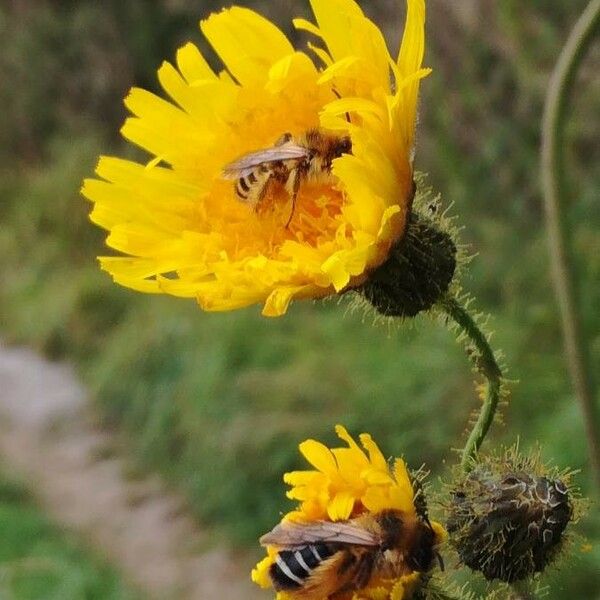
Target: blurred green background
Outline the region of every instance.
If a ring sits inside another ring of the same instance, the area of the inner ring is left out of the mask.
[[[13,0],[0,4],[0,335],[9,341],[34,346],[50,357],[74,362],[92,393],[105,426],[114,432],[141,471],[159,472],[186,495],[199,520],[236,545],[250,545],[288,509],[280,474],[302,466],[296,444],[308,436],[332,443],[334,423],[342,422],[353,432],[370,431],[389,455],[403,454],[415,467],[424,462],[441,476],[464,440],[465,422],[476,404],[469,364],[451,334],[426,317],[398,330],[372,326],[372,317],[348,311],[349,302],[296,303],[284,318],[265,320],[257,307],[228,314],[204,314],[190,301],[141,295],[117,287],[98,269],[94,256],[105,253],[102,232],[87,221],[89,206],[78,194],[82,178],[91,175],[99,153],[142,157],[119,138],[118,130],[125,116],[122,99],[132,84],[159,92],[155,69],[188,39],[206,49],[196,21],[222,5],[215,1],[81,0],[77,1]],[[541,113],[550,72],[567,35],[586,2],[555,0],[428,0],[427,64],[435,71],[423,82],[416,164],[464,224],[462,236],[476,256],[463,283],[476,296],[478,307],[492,314],[493,343],[505,353],[511,379],[517,380],[502,426],[496,427],[487,447],[519,438],[525,448],[540,442],[545,456],[559,465],[583,469],[578,481],[585,492],[591,489],[582,421],[566,372],[557,307],[551,286],[538,174]],[[600,153],[600,46],[596,44],[576,83],[567,134],[569,222],[575,242],[584,321],[591,340],[594,366],[600,366],[600,171],[597,167]],[[542,581],[550,586],[548,598],[596,598],[600,593],[600,523],[595,506],[578,528],[592,545],[592,552],[580,553],[581,539],[572,546],[573,558]],[[395,53],[405,10],[401,0],[362,2],[364,10],[383,26]],[[289,25],[292,16],[310,16],[307,2],[287,0],[279,2],[238,2],[261,10],[304,45]],[[113,575],[69,550],[56,550],[62,568],[92,569],[108,588],[82,597],[110,598]],[[9,511],[29,510],[26,494],[11,493],[11,505],[3,506],[0,493],[0,568],[11,546]],[[48,535],[41,514],[19,541]],[[19,587],[16,598],[49,598]]]

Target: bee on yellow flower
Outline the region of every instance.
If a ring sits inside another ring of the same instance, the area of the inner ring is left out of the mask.
[[[423,578],[432,570],[436,557],[442,565],[437,548],[445,538],[443,526],[429,520],[427,509],[419,479],[411,478],[403,460],[397,458],[391,467],[372,438],[365,433],[360,436],[361,448],[342,426],[338,425],[335,432],[348,446],[331,449],[313,439],[300,443],[300,451],[315,470],[286,473],[283,480],[292,487],[287,494],[288,498],[301,501],[298,509],[287,514],[273,530],[261,538],[261,543],[267,547],[267,557],[258,564],[252,575],[253,580],[263,587],[274,587],[278,594],[278,600],[351,600],[367,599],[398,600],[411,597],[412,592],[423,584]]]
[[[424,49],[425,0],[408,0],[407,21],[399,54],[392,59],[380,30],[364,15],[354,0],[310,0],[317,24],[296,18],[294,25],[313,34],[318,41],[306,52],[295,50],[283,33],[272,23],[249,9],[234,7],[210,16],[199,26],[225,66],[222,71],[213,71],[195,45],[188,43],[177,52],[176,66],[164,62],[157,74],[168,100],[134,87],[124,102],[132,114],[122,127],[123,136],[150,154],[146,165],[113,157],[101,157],[96,170],[98,178],[85,180],[82,193],[94,204],[90,219],[108,232],[107,245],[119,254],[100,258],[101,265],[117,283],[138,291],[194,298],[205,311],[224,311],[263,302],[265,316],[282,315],[293,298],[317,298],[359,287],[387,258],[390,250],[405,234],[414,191],[413,158],[419,80],[430,72],[421,67]]]

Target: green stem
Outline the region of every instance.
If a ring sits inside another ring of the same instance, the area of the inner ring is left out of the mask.
[[[485,438],[492,423],[501,397],[502,387],[502,373],[486,337],[466,308],[459,303],[456,298],[448,295],[439,302],[440,306],[449,317],[456,323],[459,328],[469,339],[469,355],[477,370],[486,380],[486,392],[479,414],[462,452],[462,465],[465,470],[469,470],[472,462]]]
[[[541,175],[545,204],[552,273],[561,315],[566,356],[573,386],[581,407],[585,423],[591,466],[600,487],[600,416],[595,402],[596,396],[589,353],[589,346],[578,309],[580,305],[577,298],[573,262],[571,256],[572,244],[564,217],[565,192],[564,161],[564,132],[570,93],[579,66],[597,31],[600,23],[600,0],[591,0],[575,25],[561,53],[550,81],[545,107],[542,129]]]

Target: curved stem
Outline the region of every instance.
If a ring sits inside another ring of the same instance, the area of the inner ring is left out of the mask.
[[[456,298],[447,295],[438,303],[446,314],[450,317],[469,340],[469,355],[477,370],[486,380],[486,392],[480,412],[462,452],[462,465],[465,470],[469,470],[473,459],[477,453],[492,423],[501,397],[502,387],[502,372],[486,337],[466,308],[459,303]]]
[[[591,465],[596,477],[596,482],[600,487],[600,423],[587,341],[578,308],[573,263],[570,255],[571,243],[563,212],[565,195],[564,166],[564,131],[570,91],[578,68],[600,24],[600,0],[591,0],[574,27],[561,53],[550,81],[545,107],[542,130],[541,173],[553,279],[560,310],[566,355],[573,386],[580,403],[585,423]]]

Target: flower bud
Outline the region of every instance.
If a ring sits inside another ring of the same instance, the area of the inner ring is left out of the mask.
[[[386,261],[371,273],[369,277],[359,290],[378,312],[385,316],[398,317],[412,317],[429,308],[447,291],[452,281],[456,267],[456,258],[457,248],[450,234],[442,229],[432,220],[412,211],[408,220],[406,233],[391,250]]]
[[[563,541],[565,529],[574,514],[569,487],[557,476],[527,468],[533,466],[533,461],[526,460],[493,464],[493,460],[479,464],[453,488],[447,528],[450,534],[450,540],[457,550],[463,563],[482,574],[488,580],[500,580],[509,583],[522,580],[544,570],[557,554]],[[508,459],[517,457],[513,453]]]

